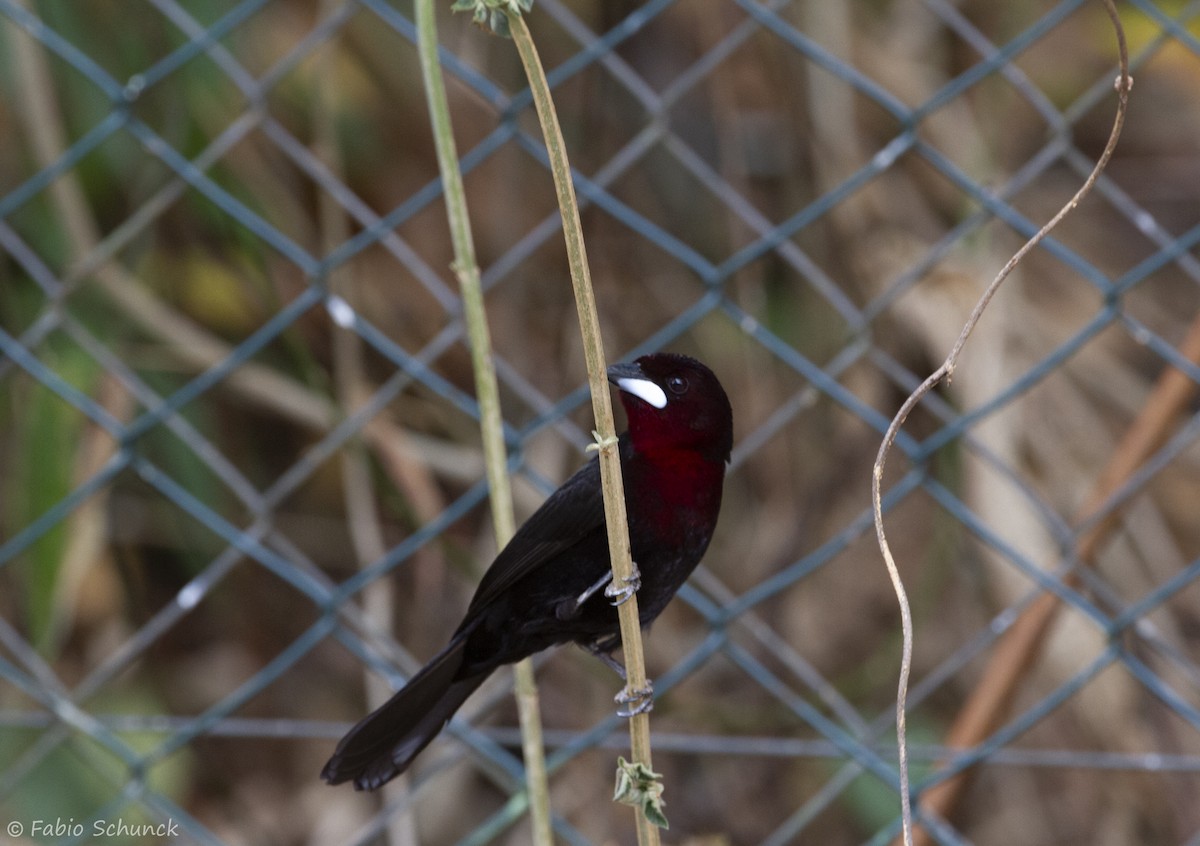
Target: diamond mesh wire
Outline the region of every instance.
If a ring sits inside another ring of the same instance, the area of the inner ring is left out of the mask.
[[[469,365],[408,5],[380,0],[150,0],[142,4],[0,0],[0,275],[0,811],[12,842],[525,843],[523,772],[507,673],[492,678],[399,786],[376,798],[321,785],[315,774],[346,726],[442,645],[492,554]],[[718,372],[734,400],[737,431],[723,517],[705,563],[648,636],[656,764],[665,774],[672,837],[688,843],[890,843],[899,826],[893,722],[899,619],[870,525],[870,464],[893,409],[945,354],[978,293],[1012,251],[1075,191],[1103,146],[1114,110],[1112,37],[1099,3],[990,4],[928,0],[847,3],[540,0],[530,18],[567,133],[611,359],[666,347],[698,354]],[[1197,2],[1122,3],[1136,85],[1124,141],[1093,196],[1024,263],[989,310],[952,382],[922,404],[899,439],[884,487],[888,526],[913,601],[918,643],[909,718],[917,795],[970,766],[972,783],[953,813],[921,817],[935,843],[1200,843],[1200,706],[1197,358],[1187,347],[1200,298],[1200,104]],[[552,186],[515,50],[441,8],[441,48],[487,295],[519,511],[525,515],[584,458],[587,398]],[[538,657],[557,837],[572,845],[629,841],[628,810],[610,805],[612,760],[626,741],[608,669],[569,650]],[[970,695],[996,680],[1008,632],[1046,594],[1061,604],[1012,689],[1002,722],[967,750],[943,746]],[[1174,369],[1189,394],[1149,457],[1090,508],[1109,460],[1154,406],[1154,386]]]

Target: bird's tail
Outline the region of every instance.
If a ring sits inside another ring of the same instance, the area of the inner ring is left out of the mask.
[[[483,673],[460,679],[456,675],[462,664],[465,638],[457,638],[383,705],[363,719],[344,736],[320,775],[328,784],[337,784],[353,779],[356,789],[373,791],[404,771],[419,752],[429,744],[488,674]]]

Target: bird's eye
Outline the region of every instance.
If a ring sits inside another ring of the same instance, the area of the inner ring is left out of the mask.
[[[668,378],[666,383],[669,390],[674,394],[679,395],[685,392],[688,387],[688,383],[687,379],[681,376],[676,375]]]

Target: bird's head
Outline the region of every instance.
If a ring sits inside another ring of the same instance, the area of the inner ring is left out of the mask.
[[[609,381],[620,389],[620,398],[628,416],[630,437],[636,450],[647,451],[664,448],[693,450],[712,460],[728,461],[732,447],[733,431],[731,406],[724,390],[711,370],[696,359],[679,354],[657,353],[640,357],[632,363],[615,364],[607,370]]]

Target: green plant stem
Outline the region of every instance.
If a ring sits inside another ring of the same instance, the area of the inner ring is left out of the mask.
[[[498,388],[480,279],[443,78],[437,56],[436,23],[432,0],[417,0],[415,6],[420,60],[444,193],[454,256],[454,268],[461,289],[481,418],[480,423],[494,532],[498,548],[503,548],[516,531]],[[537,846],[552,846],[549,792],[543,744],[539,700],[531,660],[525,659],[514,667],[516,693],[531,812],[533,843]]]
[[[546,143],[563,224],[570,270],[579,318],[595,420],[611,562],[614,584],[626,584],[633,572],[620,466],[600,328],[586,255],[581,223],[564,142],[546,77],[527,25],[520,15],[508,12],[509,27],[528,79]],[[646,677],[637,600],[636,594],[618,607],[628,689],[646,688]],[[648,714],[642,712],[630,719],[631,753],[634,762],[651,768],[651,750]],[[638,844],[658,844],[658,829],[639,813],[637,817]]]

